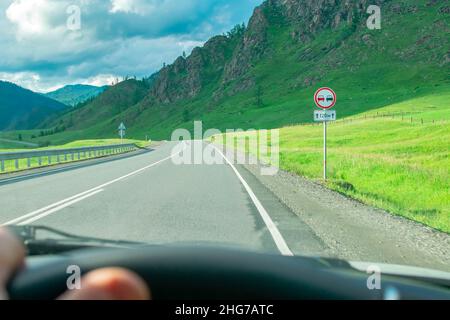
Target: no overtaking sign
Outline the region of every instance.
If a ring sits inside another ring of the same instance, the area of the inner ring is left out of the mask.
[[[335,106],[337,98],[336,93],[331,89],[327,87],[325,87],[317,90],[314,96],[314,99],[317,106],[322,109],[327,110],[332,108]]]
[[[322,110],[314,112],[314,120],[319,122],[323,122],[324,130],[323,136],[324,142],[324,150],[323,171],[323,176],[325,181],[327,178],[327,121],[336,121],[336,112],[329,110],[335,106],[337,98],[336,93],[332,89],[327,87],[324,87],[317,90],[314,96],[314,100],[316,105]]]

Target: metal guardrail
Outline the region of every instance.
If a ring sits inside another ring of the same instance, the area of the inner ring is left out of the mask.
[[[79,160],[83,157],[84,159],[93,158],[123,153],[132,151],[137,148],[135,144],[120,144],[116,145],[112,145],[92,147],[86,147],[62,149],[34,150],[30,151],[10,152],[6,152],[0,153],[0,172],[5,172],[5,161],[14,161],[14,166],[15,170],[19,170],[20,166],[20,160],[27,159],[26,168],[32,168],[32,159],[37,159],[38,167],[42,166],[42,160],[47,158],[47,165],[51,165],[55,157],[56,163],[67,162],[70,155],[71,161]]]

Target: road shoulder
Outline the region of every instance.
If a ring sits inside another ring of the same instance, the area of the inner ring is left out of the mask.
[[[299,217],[307,226],[309,231],[324,244],[322,254],[348,260],[387,263],[434,268],[450,272],[450,236],[418,223],[363,204],[296,175],[280,170],[276,176],[261,176],[259,165],[244,165],[243,167],[258,181],[274,194],[280,202]],[[286,228],[279,228],[282,233],[286,232]],[[275,211],[268,211],[272,216]],[[298,233],[305,232],[301,228]],[[293,229],[288,229],[290,234]],[[298,239],[302,240],[299,234]]]

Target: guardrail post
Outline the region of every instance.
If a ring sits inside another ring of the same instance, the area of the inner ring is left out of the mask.
[[[52,163],[52,161],[51,156],[48,156],[48,164],[51,165]]]
[[[40,157],[38,157],[38,165],[41,166],[42,164],[42,158]]]
[[[18,170],[19,168],[19,159],[15,159],[15,169]]]
[[[27,167],[30,168],[31,166],[31,158],[27,158]]]
[[[57,163],[60,163],[60,156],[58,153],[57,157],[56,161],[57,159]]]
[[[64,161],[67,161],[67,153],[65,153],[64,156]]]
[[[78,152],[77,157],[79,161],[80,159],[80,152]]]
[[[5,164],[4,160],[1,160],[0,167],[1,171],[4,172],[5,170]]]

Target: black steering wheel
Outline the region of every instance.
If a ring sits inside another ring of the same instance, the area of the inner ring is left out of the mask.
[[[367,274],[353,269],[345,261],[264,254],[231,249],[187,247],[139,247],[131,249],[93,249],[76,251],[55,256],[30,257],[27,261],[27,267],[12,280],[8,287],[11,298],[20,300],[33,299],[54,299],[66,291],[67,268],[72,265],[78,265],[83,273],[103,267],[121,267],[129,269],[140,275],[149,284],[154,300],[215,299],[256,299],[260,300],[303,299],[384,299],[385,290],[368,290],[367,285]],[[398,290],[400,297],[407,299],[449,299],[449,290],[401,279],[386,277],[382,280],[384,287]]]

